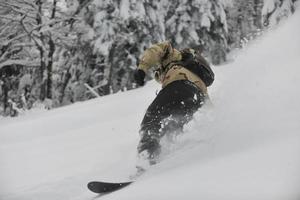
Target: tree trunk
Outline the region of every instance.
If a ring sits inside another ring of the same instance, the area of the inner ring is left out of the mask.
[[[109,54],[108,58],[108,62],[106,63],[110,63],[109,66],[109,73],[108,71],[107,77],[105,77],[103,78],[107,78],[108,82],[107,80],[107,84],[104,88],[103,86],[104,95],[110,94],[111,86],[113,89],[113,76],[114,71],[113,67],[114,65],[114,61],[115,51],[117,47],[118,46],[114,43],[111,48]]]
[[[47,98],[52,99],[52,74],[53,60],[53,56],[55,49],[55,45],[51,37],[49,40],[49,52],[48,56],[47,73]]]
[[[8,101],[8,89],[9,91],[8,86],[8,82],[7,78],[4,78],[3,81],[2,89],[3,93],[3,102],[4,116],[5,114],[7,109]]]
[[[49,37],[48,47],[49,46],[48,60],[47,67],[47,98],[52,99],[52,73],[53,61],[53,57],[55,50],[55,44],[51,35]],[[51,19],[55,19],[56,9],[57,0],[54,0],[53,3],[52,11],[51,15]],[[49,26],[52,27],[52,25]]]
[[[254,9],[255,11],[254,22],[256,26],[256,28],[262,29],[260,28],[262,28],[262,16],[261,12],[262,12],[263,1],[261,0],[254,0]]]
[[[40,93],[39,98],[42,102],[45,99],[46,95],[46,90],[44,80],[44,71],[46,67],[45,56],[45,51],[43,47],[39,45],[38,48],[38,49],[40,53],[40,70],[39,77]],[[38,26],[42,24],[42,6],[43,2],[41,0],[37,0],[36,3],[36,4],[38,7],[38,12],[36,15],[36,21]],[[44,44],[44,40],[45,38],[43,34],[44,33],[40,33],[40,39],[42,43],[42,45]],[[39,29],[40,31],[40,28]]]
[[[70,79],[71,79],[71,75],[69,71],[71,67],[71,63],[70,66],[66,73],[64,77],[64,79],[61,89],[59,101],[61,105],[63,102],[63,100],[65,96],[65,90],[68,84]]]
[[[44,58],[44,50],[41,48],[39,48],[40,54],[40,66],[41,64],[40,69],[39,80],[40,90],[40,94],[39,98],[42,102],[44,100],[46,95],[45,94],[46,90],[45,92],[44,76],[44,72],[46,65]]]

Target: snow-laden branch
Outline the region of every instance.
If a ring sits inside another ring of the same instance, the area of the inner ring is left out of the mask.
[[[1,40],[3,46],[7,45],[11,43],[16,40],[20,39],[27,36],[28,34],[27,33],[25,34],[26,33],[22,34],[12,38],[12,39],[4,41],[2,42]]]
[[[21,5],[22,3],[31,7],[37,10],[38,8],[36,4],[35,4],[31,1],[27,1],[21,0],[23,1],[17,0],[17,3],[18,1]]]
[[[36,40],[36,38],[31,36],[31,34],[27,29],[23,21],[25,19],[25,15],[21,21],[21,24],[24,30],[28,35],[34,42],[37,46],[37,47],[42,48],[44,47]]]
[[[6,38],[8,30],[12,27],[10,25],[12,24],[8,23],[7,23],[3,25],[2,26],[0,30],[0,37],[5,37]]]
[[[69,18],[57,19],[50,20],[46,23],[41,24],[33,28],[33,29],[27,32],[31,33],[39,29],[41,29],[41,33],[42,32],[46,32],[45,31],[45,29],[42,29],[44,27],[49,27],[46,30],[46,31],[51,31],[52,27],[50,27],[60,23],[65,22],[67,22],[72,19],[77,20],[79,20],[79,18],[73,17],[67,17]],[[55,29],[55,27],[52,28]]]
[[[1,54],[0,59],[0,61],[5,59],[7,55],[8,55],[10,51],[5,51],[5,52]]]
[[[30,18],[35,19],[35,16],[30,15],[33,13],[34,13],[32,9],[27,9],[27,10],[22,7],[19,6],[11,3],[4,2],[0,2],[0,6],[2,6],[8,8],[13,11],[20,14],[25,15]],[[22,11],[25,10],[27,11]]]
[[[34,44],[30,42],[22,42],[24,43],[20,43],[14,44],[8,47],[8,49],[3,53],[2,54],[1,56],[0,54],[0,63],[1,61],[1,60],[5,60],[7,56],[8,55],[12,53],[14,51],[21,49],[23,49],[23,47],[30,47],[34,46]]]
[[[11,59],[0,63],[0,69],[5,66],[15,65],[30,66],[35,66],[33,67],[39,66],[39,63],[36,61],[30,61],[23,59],[13,60],[15,59]]]
[[[0,15],[0,19],[4,19],[16,22],[18,22],[22,19],[19,17],[19,18],[11,16],[4,15]]]
[[[96,97],[100,97],[100,95],[90,86],[86,83],[84,83],[84,86]]]

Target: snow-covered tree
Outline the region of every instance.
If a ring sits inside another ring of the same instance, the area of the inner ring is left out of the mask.
[[[225,9],[231,4],[230,1],[215,0],[211,1],[207,0],[203,0],[191,1],[185,0],[183,1],[175,1],[170,8],[166,21],[166,37],[171,39],[172,42],[179,48],[183,48],[192,47],[201,49],[209,56],[213,63],[218,64],[226,60],[227,40],[228,28]]]
[[[292,14],[295,10],[295,0],[265,0],[262,12],[263,16],[263,24],[266,26],[273,26],[277,24],[278,24],[281,19],[286,18]]]
[[[120,1],[95,1],[96,13],[93,26],[96,33],[95,49],[98,54],[104,57],[104,65],[105,69],[103,70],[105,86],[104,89],[105,93],[109,93],[111,90],[115,92],[133,87],[132,78],[132,73],[136,66],[138,61],[138,58],[144,49],[149,46],[152,42],[160,40],[162,36],[161,32],[162,32],[156,22],[150,20],[156,20],[153,4],[142,1],[130,0],[131,1],[122,0]],[[150,34],[156,29],[156,33]]]
[[[227,20],[229,25],[228,28],[229,29],[228,42],[231,48],[239,48],[243,47],[246,42],[252,39],[258,35],[262,28],[262,24],[261,22],[262,16],[261,12],[263,4],[263,0],[233,0],[233,6],[228,10],[227,15]]]
[[[63,5],[58,5],[63,1],[52,0],[54,1],[40,0],[33,1],[27,0],[21,0],[11,1],[5,0],[0,2],[1,8],[0,23],[5,27],[1,30],[0,37],[1,42],[0,49],[0,68],[13,68],[18,67],[22,69],[25,67],[32,69],[30,74],[33,80],[30,87],[31,93],[34,97],[43,101],[46,98],[52,99],[53,87],[53,67],[57,57],[56,53],[61,52],[62,47],[66,50],[76,42],[78,32],[74,33],[71,28],[75,21],[77,20],[73,13],[63,10]],[[1,73],[6,77],[7,73]],[[23,75],[27,74],[20,74],[22,80]]]

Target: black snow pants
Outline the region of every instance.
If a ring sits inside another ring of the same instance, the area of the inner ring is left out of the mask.
[[[148,108],[144,117],[141,124],[140,133],[141,138],[138,147],[138,152],[139,154],[147,150],[147,158],[150,162],[150,164],[154,164],[156,160],[160,153],[160,139],[167,134],[176,134],[182,131],[184,125],[189,122],[192,118],[193,114],[204,104],[205,99],[205,95],[200,91],[196,85],[191,82],[187,80],[179,80],[171,83],[161,90],[154,100]]]

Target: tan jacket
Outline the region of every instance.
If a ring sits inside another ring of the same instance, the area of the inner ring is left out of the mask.
[[[161,83],[163,88],[173,81],[180,80],[188,80],[192,82],[207,96],[207,88],[204,82],[196,75],[190,71],[183,67],[179,65],[173,65],[171,64],[181,60],[181,53],[177,50],[171,46],[170,42],[164,42],[155,44],[146,50],[141,57],[140,62],[138,68],[142,70],[146,73],[152,67],[156,72],[156,80]]]

